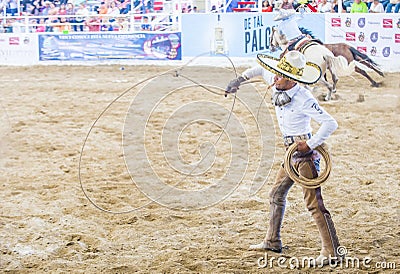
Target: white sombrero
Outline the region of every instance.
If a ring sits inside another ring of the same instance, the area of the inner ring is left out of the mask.
[[[289,51],[280,59],[275,58],[264,54],[257,54],[257,60],[260,65],[264,68],[270,71],[275,74],[282,76],[290,80],[305,84],[313,84],[317,82],[320,78],[322,73],[321,68],[317,65],[308,61],[307,63],[304,55],[298,51]]]
[[[296,14],[296,11],[293,9],[281,9],[277,12],[279,13],[272,19],[275,21],[285,20],[291,17]]]

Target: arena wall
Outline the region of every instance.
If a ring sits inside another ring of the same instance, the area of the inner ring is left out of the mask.
[[[144,32],[124,33],[120,32],[74,33],[6,33],[0,34],[0,65],[72,64],[80,64],[93,65],[101,63],[152,64],[163,64],[167,65],[183,63],[197,56],[203,57],[197,59],[198,64],[215,64],[220,65],[221,55],[229,56],[238,64],[250,64],[254,61],[256,54],[270,52],[270,42],[272,27],[278,23],[273,21],[274,13],[240,13],[202,14],[182,14],[181,21],[181,32]],[[384,71],[392,72],[400,71],[400,14],[342,14],[330,13],[328,14],[305,14],[298,22],[300,26],[312,32],[315,37],[327,43],[335,43],[344,42],[353,46],[370,57],[380,65]]]

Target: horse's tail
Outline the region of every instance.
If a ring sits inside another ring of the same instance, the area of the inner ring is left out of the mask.
[[[351,52],[353,56],[354,60],[364,65],[373,70],[381,76],[384,77],[384,73],[383,73],[378,64],[368,57],[366,54],[362,53],[355,48],[353,47],[349,47],[349,49]]]
[[[336,73],[338,74],[336,75],[340,77],[343,76],[349,76],[354,72],[355,68],[355,64],[356,63],[352,62],[349,64],[346,59],[342,56],[336,56],[338,57],[330,56],[324,56],[324,58],[326,61],[330,61],[334,68]]]

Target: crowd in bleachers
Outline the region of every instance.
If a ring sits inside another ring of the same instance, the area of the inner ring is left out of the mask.
[[[26,32],[60,32],[101,31],[156,30],[160,29],[173,28],[175,23],[169,16],[154,14],[153,3],[152,1],[137,0],[133,1],[127,0],[106,0],[102,2],[92,1],[86,1],[76,4],[62,0],[27,0],[21,1],[21,6],[18,14],[18,9],[16,4],[16,0],[4,0],[0,6],[0,11],[3,16],[0,26],[0,32],[11,32],[15,33]]]
[[[281,9],[295,9],[297,12],[303,9],[307,12],[332,13],[336,13],[340,11],[346,13],[346,12],[353,13],[375,13],[382,12],[391,13],[393,12],[398,13],[400,9],[400,0],[342,0],[342,6],[339,10],[339,0],[263,0],[261,10],[263,12],[272,12]],[[254,7],[258,1],[251,0],[229,0],[226,10],[227,12],[234,11],[254,11],[259,10]],[[219,12],[224,10],[224,6],[222,4],[219,8],[214,5],[211,10],[211,12]],[[246,1],[250,4],[244,4]]]
[[[263,5],[262,12],[271,12],[277,9],[294,9],[298,11],[303,8],[308,12],[331,13],[335,13],[339,12],[339,4],[338,0],[276,0],[264,0]],[[341,12],[346,13],[346,12],[353,13],[391,13],[393,12],[398,13],[400,9],[400,0],[342,0],[342,7]]]
[[[162,7],[155,7],[155,0],[102,0],[102,2],[94,0],[73,3],[68,0],[19,0],[0,0],[0,11],[3,15],[0,27],[0,32],[60,32],[64,33],[86,31],[127,31],[138,30],[147,31],[167,29],[169,24],[173,24],[173,20],[169,17],[154,15],[156,12],[163,13]],[[360,12],[400,12],[400,0],[343,0],[342,9],[338,9],[338,0],[301,0],[264,0],[262,6],[262,12],[270,12],[280,9],[307,9],[307,12],[336,12],[340,11],[353,13]],[[233,12],[244,1],[228,0],[222,4],[212,6],[210,12]],[[190,13],[197,12],[197,8],[190,5],[181,6],[180,13]]]

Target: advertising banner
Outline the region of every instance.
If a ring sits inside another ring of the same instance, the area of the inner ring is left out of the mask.
[[[192,57],[207,53],[210,55],[223,54],[234,57],[250,57],[254,56],[258,53],[264,53],[270,51],[270,43],[273,26],[277,26],[279,22],[272,19],[277,15],[273,13],[256,13],[252,13],[194,14],[182,14],[182,32],[183,55],[186,57]],[[323,41],[325,36],[324,19],[324,14],[308,14],[304,17],[299,14],[299,18],[298,22],[299,26],[311,31],[313,35]]]
[[[158,60],[181,60],[181,34],[178,32],[171,33],[165,32],[160,33],[139,33],[125,34],[103,33],[67,34],[43,34],[39,35],[39,61],[55,60],[62,61],[77,61],[121,59]]]
[[[344,42],[356,48],[361,52],[373,57],[378,61],[398,60],[400,56],[400,16],[396,14],[391,14],[384,13],[380,14],[350,14],[326,14],[327,23],[326,26],[326,39],[327,43],[335,43]]]
[[[37,63],[38,57],[37,35],[33,34],[10,33],[0,34],[0,65],[32,65]]]

